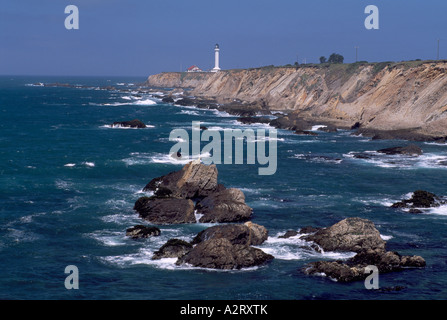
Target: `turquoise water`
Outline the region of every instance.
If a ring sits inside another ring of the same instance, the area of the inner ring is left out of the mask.
[[[237,271],[217,271],[174,266],[174,260],[151,261],[152,253],[172,237],[190,241],[195,234],[210,225],[203,224],[160,226],[162,236],[142,241],[133,241],[125,237],[125,229],[142,222],[132,208],[147,181],[183,167],[167,156],[174,142],[169,141],[169,133],[177,127],[191,131],[191,121],[201,121],[203,125],[217,129],[258,127],[241,125],[231,116],[213,111],[167,105],[150,95],[136,96],[124,90],[145,79],[109,78],[61,78],[0,76],[0,299],[317,299],[447,299],[447,250],[446,242],[447,208],[443,207],[415,215],[389,208],[390,204],[408,196],[414,190],[423,189],[446,197],[447,168],[438,162],[447,159],[447,146],[418,142],[425,154],[417,159],[400,157],[377,157],[374,161],[355,159],[351,154],[404,144],[404,141],[374,141],[342,131],[331,133],[320,132],[316,137],[298,136],[286,131],[278,130],[278,169],[274,176],[258,176],[258,165],[218,165],[220,183],[243,190],[247,202],[254,210],[253,221],[269,228],[269,239],[260,248],[276,257],[268,266]],[[317,260],[347,258],[350,254],[329,252],[322,254],[303,250],[298,239],[281,240],[278,236],[291,229],[297,230],[308,225],[323,227],[353,216],[371,219],[388,242],[388,249],[404,254],[420,255],[428,261],[425,269],[380,275],[380,287],[404,286],[405,290],[389,293],[366,290],[363,283],[340,284],[323,277],[303,275],[301,269],[306,263]],[[79,268],[79,290],[65,290],[65,268],[70,264]],[[136,119],[149,124],[149,128],[142,130],[110,128],[112,122]],[[37,82],[82,84],[92,88],[41,87],[29,85]],[[115,86],[118,90],[94,90],[101,86]]]

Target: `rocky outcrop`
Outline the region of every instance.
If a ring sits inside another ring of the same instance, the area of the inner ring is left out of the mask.
[[[196,267],[218,269],[224,269],[228,270],[245,268],[262,265],[274,259],[273,256],[270,255],[257,248],[241,244],[232,244],[227,238],[214,238],[209,240],[203,241],[196,245],[193,249],[183,256],[177,261],[177,264],[188,264]]]
[[[163,198],[151,197],[141,197],[135,204],[134,209],[139,213],[140,217],[154,224],[176,224],[195,223],[196,219],[194,213],[194,202],[189,199]]]
[[[159,236],[161,232],[159,228],[155,227],[150,227],[142,225],[137,225],[135,226],[127,229],[126,232],[126,236],[128,236],[133,239],[145,239],[154,236]]]
[[[202,231],[193,239],[192,244],[198,244],[198,243],[212,239],[224,238],[228,240],[233,244],[252,245],[259,245],[266,241],[268,237],[268,230],[264,227],[254,223],[250,222],[246,222],[245,224],[233,224],[219,225],[208,228]]]
[[[386,242],[381,239],[379,232],[371,221],[359,218],[348,218],[330,227],[321,229],[317,231],[309,236],[303,238],[308,241],[313,241],[326,251],[333,251],[354,252],[357,254],[346,261],[319,261],[310,263],[304,266],[303,270],[306,274],[313,275],[317,274],[327,276],[339,282],[348,282],[362,280],[371,274],[365,269],[369,266],[375,266],[380,273],[394,272],[399,271],[405,268],[420,268],[425,267],[426,263],[422,257],[418,256],[401,256],[399,253],[386,250]]]
[[[384,250],[386,242],[380,237],[380,233],[375,227],[374,223],[368,220],[359,218],[348,218],[337,223],[330,227],[321,229],[315,233],[304,237],[303,240],[310,241],[317,243],[324,251],[340,251],[361,252],[368,249],[377,250]]]
[[[394,147],[382,149],[381,149],[376,152],[390,155],[402,155],[417,156],[422,155],[423,151],[422,150],[419,146],[413,144],[403,147]]]
[[[135,128],[147,128],[147,126],[141,121],[137,119],[129,121],[114,122],[112,125],[113,127],[118,126],[118,127]]]
[[[202,223],[214,223],[237,222],[246,221],[250,219],[253,210],[245,202],[245,197],[242,191],[234,188],[230,188],[215,192],[201,200],[196,205],[197,214],[203,215],[198,221]]]
[[[167,73],[149,76],[146,86],[165,87],[188,87],[193,89],[189,94],[205,99],[213,99],[221,103],[230,103],[236,99],[247,104],[262,101],[270,111],[281,111],[314,121],[324,120],[334,123],[340,123],[349,128],[357,122],[362,130],[374,130],[379,133],[394,131],[393,135],[400,134],[399,130],[411,132],[409,136],[426,138],[431,137],[447,137],[447,61],[409,61],[405,62],[338,64],[315,65],[297,68],[277,67],[270,67],[240,70],[223,70],[217,73],[192,74],[182,73]]]
[[[152,260],[157,260],[165,258],[179,258],[183,256],[189,252],[193,247],[191,244],[183,240],[177,239],[170,239],[167,243],[162,246],[158,251],[154,252],[153,257],[152,255]]]
[[[215,165],[206,165],[197,160],[185,165],[181,170],[173,172],[163,176],[152,179],[145,187],[143,191],[153,191],[155,196],[149,197],[142,197],[136,201],[134,208],[141,217],[153,223],[162,224],[197,223],[195,210],[199,216],[199,222],[205,223],[210,222],[240,222],[249,220],[252,214],[252,210],[245,202],[245,197],[242,191],[234,188],[226,189],[224,186],[217,183],[217,179],[218,173]]]
[[[144,191],[154,191],[155,195],[160,195],[181,198],[191,198],[204,197],[208,196],[217,190],[218,185],[217,182],[218,171],[215,165],[210,165],[208,166],[200,163],[200,161],[192,161],[184,166],[180,171],[171,172],[167,175],[151,180],[144,189]]]
[[[410,199],[405,199],[399,202],[395,203],[390,207],[395,208],[407,208],[414,210],[409,212],[413,213],[422,213],[422,211],[416,209],[419,208],[427,208],[438,207],[441,205],[446,204],[446,201],[434,194],[423,190],[416,190],[413,194]]]

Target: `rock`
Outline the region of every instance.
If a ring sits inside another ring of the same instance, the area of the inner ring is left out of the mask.
[[[253,124],[258,123],[267,124],[271,122],[271,119],[266,117],[256,117],[250,116],[252,117],[241,117],[236,120],[244,124]]]
[[[318,133],[312,131],[304,130],[295,130],[294,133],[298,135],[303,135],[318,136]]]
[[[200,126],[200,130],[207,130],[209,129],[205,126]]]
[[[175,102],[176,105],[185,106],[195,106],[197,102],[195,100],[188,98],[185,97],[185,98],[180,99]]]
[[[416,212],[416,208],[425,208],[438,207],[442,204],[445,204],[445,201],[442,201],[439,197],[432,193],[422,190],[418,190],[413,193],[412,198],[395,203],[390,207],[395,208],[410,208],[415,209],[412,213],[422,213],[422,211]]]
[[[154,252],[154,254],[152,258],[152,260],[157,260],[165,258],[179,258],[183,256],[189,252],[193,247],[191,244],[185,241],[177,239],[170,239],[167,243],[162,246],[158,251]]]
[[[311,226],[308,226],[301,228],[299,231],[300,234],[308,234],[315,233],[321,229],[322,228],[316,228]]]
[[[342,262],[336,261],[318,261],[306,265],[303,269],[304,273],[310,275],[321,274],[326,276],[339,282],[351,282],[365,279],[368,276],[364,274],[364,269],[362,268],[350,267]]]
[[[213,193],[201,200],[196,205],[197,213],[203,215],[198,221],[202,223],[212,223],[241,222],[249,220],[253,210],[245,202],[245,197],[242,191],[234,188],[231,188]]]
[[[377,152],[382,153],[389,155],[404,155],[417,156],[422,155],[423,152],[421,148],[416,145],[413,144],[408,146],[402,147],[395,147],[378,150]]]
[[[280,238],[285,239],[296,236],[299,234],[297,231],[293,230],[288,230],[284,235],[280,236],[277,237]]]
[[[304,266],[303,271],[307,274],[315,274],[324,275],[341,282],[348,282],[366,279],[370,274],[369,272],[365,273],[365,268],[371,265],[377,267],[380,273],[385,273],[399,271],[405,268],[420,268],[425,267],[426,263],[422,257],[418,256],[402,256],[396,252],[386,251],[385,247],[386,243],[380,237],[380,235],[372,222],[368,220],[357,218],[348,218],[328,228],[321,229],[312,236],[303,238],[307,241],[314,241],[320,245],[325,251],[329,250],[346,251],[356,252],[357,254],[346,261],[319,261],[310,263]]]
[[[360,128],[361,127],[361,123],[360,122],[356,122],[355,124],[351,126],[351,130],[355,130]]]
[[[262,265],[272,260],[273,256],[265,253],[261,250],[250,246],[238,244],[233,245],[228,239],[221,238],[220,238],[203,241],[198,244],[190,251],[185,255],[178,259],[177,263],[178,265],[186,263],[196,267],[218,269],[227,269],[225,270],[238,269],[252,267]]]
[[[137,119],[130,121],[115,122],[111,125],[114,126],[116,126],[132,128],[147,128],[147,127],[144,123]]]
[[[173,98],[171,97],[164,97],[162,100],[162,102],[167,103],[173,103],[175,102]]]
[[[292,130],[299,130],[308,131],[312,129],[312,124],[306,121],[298,116],[294,114],[290,114],[278,118],[271,121],[270,124],[272,126],[279,129]]]
[[[127,229],[126,232],[126,236],[128,236],[132,238],[133,239],[143,239],[148,238],[154,236],[159,236],[161,232],[159,228],[155,227],[149,227],[142,225],[137,225],[135,226]]]
[[[375,228],[374,223],[368,220],[359,218],[347,218],[330,227],[321,229],[315,233],[302,238],[307,241],[312,241],[318,244],[324,251],[339,251],[360,252],[369,249],[385,249],[385,241],[380,236],[379,231]]]
[[[153,197],[142,197],[135,202],[134,210],[136,210],[142,218],[156,224],[174,224],[195,223],[196,219],[194,213],[194,202],[189,199],[163,198]]]
[[[205,197],[216,191],[218,185],[217,182],[218,171],[215,165],[206,165],[201,163],[200,160],[195,160],[187,164],[179,171],[172,172],[164,176],[156,178],[150,181],[143,190],[146,191],[153,191],[157,196],[161,189],[165,195],[170,190],[170,197],[185,198],[190,199],[200,197]]]
[[[235,224],[219,225],[208,228],[202,231],[193,239],[192,244],[197,244],[206,240],[224,238],[228,240],[233,244],[252,245],[259,245],[266,241],[268,237],[268,232],[266,228],[262,226],[255,224],[251,222],[248,222],[244,224]]]

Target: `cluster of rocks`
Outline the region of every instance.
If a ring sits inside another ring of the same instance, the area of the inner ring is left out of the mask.
[[[228,189],[217,181],[218,173],[215,165],[204,165],[198,159],[185,165],[182,169],[154,179],[147,184],[143,191],[153,191],[154,195],[150,197],[142,197],[136,201],[134,208],[144,220],[157,224],[206,223],[216,223],[239,222],[247,221],[251,218],[253,210],[245,203],[245,196],[241,190],[234,188]]]
[[[412,195],[410,199],[405,199],[396,203],[392,204],[391,208],[405,209],[409,209],[409,212],[417,214],[424,212],[420,209],[429,208],[433,208],[438,207],[447,203],[447,202],[440,197],[430,192],[422,190],[416,190]]]
[[[196,237],[190,242],[177,239],[171,239],[158,250],[154,254],[152,258],[155,260],[165,258],[177,258],[177,265],[187,264],[196,267],[218,269],[239,269],[262,265],[274,259],[274,257],[252,246],[262,244],[268,237],[268,232],[265,227],[249,222],[242,224],[227,224],[214,226],[206,229],[198,233]]]
[[[154,195],[150,197],[141,197],[136,202],[134,208],[142,218],[154,224],[162,225],[166,224],[203,223],[224,223],[226,224],[211,227],[202,231],[190,242],[178,239],[171,239],[157,251],[153,255],[152,259],[177,258],[177,264],[187,264],[197,267],[220,269],[238,269],[261,265],[272,260],[272,256],[252,246],[262,244],[268,237],[268,232],[266,228],[248,221],[252,215],[252,209],[245,202],[245,196],[241,190],[234,188],[228,189],[218,183],[218,173],[215,165],[206,165],[197,160],[185,165],[182,169],[151,180],[145,187],[143,191],[153,191]],[[126,234],[134,239],[138,239],[160,235],[159,229],[155,227],[145,227],[141,225],[128,229]]]
[[[386,251],[386,243],[381,237],[373,222],[365,219],[357,218],[347,218],[327,228],[324,228],[303,237],[304,240],[313,242],[317,244],[325,251],[356,252],[355,256],[345,261],[319,261],[310,263],[304,266],[303,270],[306,274],[313,275],[324,275],[340,282],[349,282],[363,280],[371,273],[366,272],[366,267],[372,265],[376,266],[380,273],[385,273],[399,271],[405,268],[420,268],[425,267],[426,263],[422,257],[418,256],[403,256],[396,252]]]

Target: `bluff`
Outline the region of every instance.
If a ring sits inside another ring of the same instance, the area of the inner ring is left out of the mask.
[[[447,136],[447,61],[410,61],[400,62],[307,65],[298,68],[286,67],[269,67],[250,69],[226,70],[215,73],[163,73],[149,76],[145,85],[152,87],[177,88],[189,88],[191,96],[226,103],[237,100],[250,103],[262,100],[272,111],[281,111],[310,120],[320,120],[348,126],[358,122],[363,129],[390,131],[410,129],[418,133],[431,136]]]

